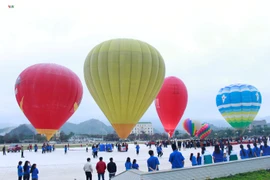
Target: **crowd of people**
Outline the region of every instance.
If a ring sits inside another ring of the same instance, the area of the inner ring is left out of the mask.
[[[38,176],[39,172],[37,168],[36,164],[31,165],[29,161],[25,161],[24,165],[22,166],[23,161],[19,161],[18,164],[17,168],[18,176],[18,180],[29,180],[30,178],[30,173],[31,175],[32,180],[38,180]]]
[[[256,139],[251,139],[250,143],[246,144],[240,144],[240,152],[235,152],[231,143],[232,141],[229,139],[211,140],[197,141],[192,140],[182,141],[159,141],[154,144],[156,151],[157,157],[149,144],[145,144],[149,147],[148,155],[150,156],[147,160],[147,167],[149,172],[154,171],[158,171],[160,166],[159,159],[163,154],[163,148],[167,148],[168,145],[171,144],[172,151],[170,155],[168,160],[171,164],[172,169],[185,167],[185,157],[181,154],[181,149],[190,148],[199,148],[201,152],[190,153],[189,160],[191,162],[192,166],[196,166],[222,162],[238,160],[238,154],[241,159],[252,158],[263,156],[270,156],[270,148],[267,144],[267,137]],[[95,166],[98,178],[104,180],[104,175],[107,169],[109,175],[109,179],[115,176],[117,170],[117,166],[115,162],[113,162],[113,157],[110,158],[108,164],[104,163],[103,157],[99,157],[99,160]],[[19,180],[23,178],[23,179],[28,180],[31,173],[33,180],[38,180],[38,170],[35,163],[31,166],[30,162],[26,161],[25,162],[24,166],[22,166],[22,162],[20,160],[17,167]],[[128,156],[124,165],[126,170],[134,169],[139,170],[139,165],[135,157],[132,161]],[[83,168],[84,169],[87,180],[92,179],[93,168],[91,164],[91,159],[89,156],[86,163]],[[94,144],[92,147],[93,158],[98,158],[99,144]],[[126,143],[117,143],[111,146],[116,148],[123,147],[128,148]],[[50,152],[49,144],[43,144],[41,151]],[[140,151],[140,145],[136,143],[135,144],[136,155],[139,155]],[[214,150],[212,153],[206,150],[208,146],[214,146]],[[65,154],[70,145],[65,145]],[[88,152],[88,143],[86,146],[86,152]],[[54,146],[51,146],[52,148],[54,151]]]

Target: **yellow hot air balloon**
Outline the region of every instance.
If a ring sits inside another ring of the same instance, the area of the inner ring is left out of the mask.
[[[165,72],[165,65],[162,57],[158,51],[150,45],[142,41],[130,39],[112,39],[104,42],[94,47],[87,56],[84,65],[84,75],[87,86],[92,96],[112,125],[119,137],[123,139],[128,137],[133,128],[134,127],[153,101],[160,89],[164,80]]]

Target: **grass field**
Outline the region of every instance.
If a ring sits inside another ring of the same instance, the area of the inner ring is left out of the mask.
[[[262,170],[258,171],[246,173],[239,174],[232,176],[220,178],[216,178],[213,180],[270,180],[270,170]]]

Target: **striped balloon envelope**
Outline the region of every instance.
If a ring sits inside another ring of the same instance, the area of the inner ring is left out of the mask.
[[[196,136],[197,132],[201,127],[201,125],[200,121],[191,119],[189,118],[188,118],[184,120],[183,125],[184,130],[192,137]]]
[[[226,86],[223,88],[221,88],[216,97],[216,104],[218,108],[218,109],[222,115],[231,126],[236,129],[243,129],[250,125],[255,118],[260,108],[262,102],[262,98],[261,94],[256,87],[246,84],[232,84],[234,85]]]
[[[206,123],[203,123],[202,126],[197,132],[196,136],[200,139],[204,139],[210,134],[211,134],[212,131],[210,125]]]

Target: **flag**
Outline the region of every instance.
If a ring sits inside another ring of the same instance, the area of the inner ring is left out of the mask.
[[[14,5],[8,5],[8,8],[14,8]]]

